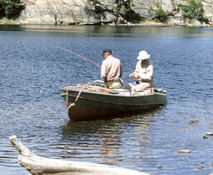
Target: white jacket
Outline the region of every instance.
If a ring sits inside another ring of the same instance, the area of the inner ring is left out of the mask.
[[[135,71],[140,77],[139,79],[146,82],[151,82],[153,79],[153,73],[154,73],[153,69],[153,65],[151,64],[150,64],[142,68],[141,63],[141,61],[138,61],[136,65],[136,67]]]

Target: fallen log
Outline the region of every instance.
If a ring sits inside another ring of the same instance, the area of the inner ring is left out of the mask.
[[[55,159],[51,159],[38,156],[33,153],[18,140],[16,136],[11,136],[9,138],[12,144],[19,152],[18,160],[19,164],[28,170],[31,174],[36,175],[148,175],[147,173],[143,173],[138,171],[112,166],[99,164],[91,163],[76,161],[68,161]]]

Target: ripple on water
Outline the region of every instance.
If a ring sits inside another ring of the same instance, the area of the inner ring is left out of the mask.
[[[38,155],[53,158],[62,158],[68,160],[78,160],[115,165],[158,174],[209,174],[212,170],[211,163],[213,159],[212,153],[213,141],[211,137],[203,140],[203,135],[213,130],[211,118],[213,114],[212,106],[213,102],[212,97],[213,78],[212,71],[212,57],[213,53],[212,44],[213,35],[212,30],[204,28],[158,27],[99,27],[87,26],[58,28],[49,32],[46,28],[41,30],[31,26],[24,31],[20,28],[15,31],[0,31],[0,69],[1,73],[0,84],[0,136],[1,140],[0,147],[0,171],[9,175],[23,175],[28,173],[18,165],[17,160],[18,153],[11,145],[8,139],[10,135],[16,134],[25,145]],[[63,51],[57,47],[69,49],[93,60],[100,65],[102,61],[101,54],[102,49],[111,47],[115,56],[121,59],[123,67],[123,80],[129,83],[128,74],[134,70],[138,51],[145,48],[152,55],[151,60],[155,68],[155,86],[165,88],[168,94],[168,105],[157,110],[140,115],[123,118],[85,122],[68,122],[68,118],[63,100],[60,95],[62,87],[72,84],[89,82],[99,78],[100,70],[94,65],[84,61],[79,57]],[[181,149],[191,149],[191,154],[183,155],[176,152]],[[198,124],[187,124],[193,120],[197,120]],[[204,166],[203,170],[198,168]]]

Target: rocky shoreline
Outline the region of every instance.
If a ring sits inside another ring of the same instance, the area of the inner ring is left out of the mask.
[[[136,26],[169,26],[167,27],[174,26],[191,27],[213,27],[212,25],[208,24],[185,23],[181,24],[175,24],[163,23],[152,21],[145,21],[147,22],[136,23],[118,24],[104,24],[104,26],[125,26],[129,27]],[[1,19],[0,21],[0,25],[45,25],[60,26],[64,26],[77,25],[75,24],[49,24],[27,23],[22,23],[16,20]],[[97,25],[101,26],[101,24],[76,24],[80,26],[93,25]]]
[[[122,26],[167,26],[184,26],[207,27],[213,26],[213,0],[170,0],[172,1],[164,0],[94,0],[23,0],[24,9],[16,20],[10,20],[4,19],[0,20],[0,24],[13,24],[22,25],[26,24],[41,25],[106,25],[115,26],[113,25]],[[189,17],[185,16],[190,13],[191,13]],[[189,5],[195,5],[192,7]]]

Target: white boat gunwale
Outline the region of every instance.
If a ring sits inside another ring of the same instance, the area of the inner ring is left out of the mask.
[[[83,89],[81,93],[83,94],[84,93],[90,94],[103,95],[115,97],[115,96],[124,97],[139,97],[155,95],[155,94],[158,95],[165,95],[166,97],[166,93],[156,92],[148,90],[149,91],[143,91],[148,93],[143,94],[133,95],[132,96],[132,92],[135,92],[133,91],[132,91],[124,89],[119,89],[119,92],[126,92],[130,94],[131,95],[124,95],[117,93],[118,94],[108,93],[103,93],[94,91],[90,91],[86,89],[85,90]],[[61,89],[64,93],[63,92],[61,96],[63,96],[67,95],[67,92],[70,96],[70,92],[75,93],[80,93],[78,92],[82,89],[80,87],[72,86],[67,86]],[[104,88],[102,89],[106,89],[105,90],[110,92],[110,89]],[[116,88],[115,90],[117,90]]]

